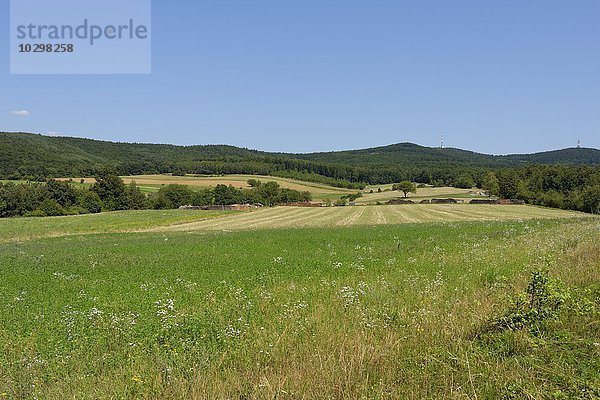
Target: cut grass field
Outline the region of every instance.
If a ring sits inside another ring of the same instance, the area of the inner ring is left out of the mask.
[[[270,229],[276,228],[327,227],[339,227],[361,225],[373,225],[498,220],[514,220],[560,218],[592,218],[591,215],[576,212],[528,206],[464,205],[381,205],[379,206],[327,207],[318,208],[284,207],[267,208],[251,212],[229,211],[159,210],[122,211],[72,216],[37,218],[16,218],[0,219],[0,242],[20,241],[62,236],[126,232],[161,231],[201,231]]]
[[[0,242],[17,241],[51,237],[57,237],[70,235],[136,231],[144,230],[165,225],[172,226],[182,223],[186,223],[228,215],[236,215],[237,211],[198,211],[162,210],[158,211],[152,210],[140,210],[138,211],[127,211],[111,212],[73,216],[36,218],[10,218],[0,219]]]
[[[427,187],[423,188],[417,188],[416,193],[409,193],[407,199],[416,202],[426,199],[439,198],[447,198],[462,199],[468,202],[468,199],[479,198],[486,198],[483,196],[477,196],[468,194],[473,191],[478,191],[478,189],[465,189],[450,187]],[[383,203],[396,198],[404,198],[404,193],[399,191],[391,191],[391,185],[384,185],[380,186],[371,186],[366,188],[363,192],[363,197],[357,199],[356,204],[374,204],[378,202]],[[382,188],[383,192],[377,192],[377,188]],[[368,193],[373,189],[375,193]]]
[[[544,218],[588,218],[592,216],[583,213],[530,206],[512,205],[508,206],[492,205],[450,204],[446,205],[384,205],[362,206],[310,208],[294,207],[281,207],[269,208],[242,214],[172,226],[164,226],[156,229],[161,230],[237,230],[260,229],[306,227],[326,227],[364,225],[399,224],[416,223],[467,221],[503,220],[518,220]]]
[[[376,398],[399,399],[446,398],[450,399],[547,398],[597,398],[600,394],[600,303],[600,225],[597,218],[430,223],[220,232],[143,232],[87,234],[0,243],[0,394],[7,398],[148,398],[233,398],[262,399],[274,398],[339,399]],[[548,268],[551,277],[562,280],[564,310],[535,329],[490,330],[490,323],[510,311],[510,299],[524,291],[531,271]],[[121,219],[129,214],[110,213],[96,217]],[[356,212],[376,212],[384,208],[355,207]],[[59,219],[37,220],[42,227]]]

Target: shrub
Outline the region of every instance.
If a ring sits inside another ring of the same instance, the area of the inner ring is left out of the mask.
[[[49,216],[42,210],[38,209],[35,210],[24,214],[25,217],[45,217]]]
[[[86,190],[81,193],[79,204],[87,213],[98,213],[102,211],[103,205],[102,201],[97,193],[89,190]]]
[[[178,184],[170,184],[163,187],[159,190],[159,198],[163,196],[166,200],[167,208],[177,208],[183,205],[190,205],[194,196],[194,192],[187,186]]]
[[[536,271],[531,274],[531,279],[527,287],[526,292],[519,295],[512,299],[510,307],[506,314],[494,321],[491,326],[492,330],[516,330],[527,329],[535,332],[540,330],[548,320],[556,320],[561,307],[570,299],[570,292],[557,280],[550,279],[547,273],[542,271]]]
[[[65,209],[56,201],[52,199],[46,199],[38,206],[37,210],[41,211],[47,216],[61,216],[66,214]]]

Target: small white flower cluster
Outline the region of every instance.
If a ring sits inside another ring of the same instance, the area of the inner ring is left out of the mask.
[[[245,322],[243,317],[239,317],[234,323],[228,325],[225,329],[224,334],[226,338],[231,338],[236,339],[241,337],[244,333],[244,328],[249,328],[249,323]]]
[[[355,269],[359,271],[363,271],[367,269],[366,268],[365,265],[359,262],[355,262],[357,263],[352,263],[350,266],[351,269]]]
[[[25,301],[26,296],[27,292],[26,291],[22,291],[18,294],[20,295],[15,296],[14,301],[16,302],[20,302]]]
[[[269,301],[273,299],[273,295],[272,293],[268,291],[263,287],[260,291],[259,294],[260,298],[266,301]]]
[[[436,272],[436,276],[432,284],[434,287],[438,287],[443,286],[445,282],[442,275],[442,271],[441,270]]]
[[[160,319],[164,328],[169,328],[172,326],[171,321],[175,319],[178,315],[175,311],[174,300],[169,298],[170,299],[159,300],[154,303],[157,309],[156,314]],[[176,322],[174,325],[177,326]]]
[[[320,281],[320,286],[323,287],[332,287],[332,288],[337,286],[337,282],[336,280],[328,281],[327,279],[323,278]]]
[[[292,319],[304,311],[308,309],[308,303],[304,301],[297,301],[293,303],[287,303],[283,305],[283,311],[282,315],[284,319]]]
[[[98,298],[94,296],[91,296],[83,289],[79,291],[78,296],[79,298],[86,299],[92,301],[97,301],[98,299]]]
[[[243,309],[248,310],[254,307],[254,303],[246,294],[243,288],[232,287],[229,288],[229,296],[237,301],[237,302]]]
[[[75,317],[81,314],[81,312],[75,310],[67,304],[62,312],[62,318],[61,320],[65,326],[67,333],[67,338],[70,342],[74,339],[75,321]]]
[[[147,292],[151,290],[156,289],[156,284],[152,283],[143,283],[140,285],[140,289],[143,291]]]
[[[56,279],[68,281],[71,281],[78,278],[80,277],[77,275],[70,275],[60,272],[54,272],[53,275]]]
[[[340,298],[344,301],[344,307],[347,308],[353,305],[356,305],[360,303],[361,299],[365,294],[368,287],[367,283],[360,281],[356,288],[350,287],[351,286],[346,286],[341,289],[339,294]]]
[[[48,363],[47,361],[40,358],[36,356],[37,357],[30,358],[32,359],[25,358],[21,360],[21,363],[26,366],[27,369],[31,369],[37,367],[47,365]]]
[[[137,321],[139,314],[130,312],[123,314],[119,315],[119,314],[110,314],[111,320],[111,328],[117,331],[122,332],[131,327],[137,325]]]
[[[87,316],[88,320],[94,320],[102,316],[103,314],[103,312],[99,309],[95,307],[93,307],[88,311]]]
[[[241,329],[237,328],[232,325],[228,325],[225,329],[225,331],[224,333],[226,337],[232,338],[236,338],[240,337],[242,332]]]
[[[197,283],[185,279],[179,278],[174,282],[177,284],[177,285],[188,291],[192,291],[196,289],[197,285]]]

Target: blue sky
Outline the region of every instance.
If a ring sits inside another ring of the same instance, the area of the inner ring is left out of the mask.
[[[583,146],[600,148],[600,0],[441,1],[272,0],[152,1],[152,75],[61,76],[57,75],[9,75],[9,40],[6,28],[0,47],[0,95],[0,130],[87,137],[108,140],[185,144],[222,143],[265,150],[299,152],[361,148],[408,141],[437,147],[443,129],[447,146],[497,154],[541,151],[574,146],[580,139]],[[9,1],[0,1],[2,25],[9,23]]]

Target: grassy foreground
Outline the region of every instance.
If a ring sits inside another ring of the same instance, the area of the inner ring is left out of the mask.
[[[545,220],[392,225],[229,232],[111,233],[0,243],[0,396],[7,398],[413,398],[597,398],[600,394],[600,251],[598,219],[581,220]],[[547,268],[552,283],[536,287],[538,320],[516,306],[517,295],[525,290],[531,271]],[[562,299],[561,307],[554,307],[555,298]]]

